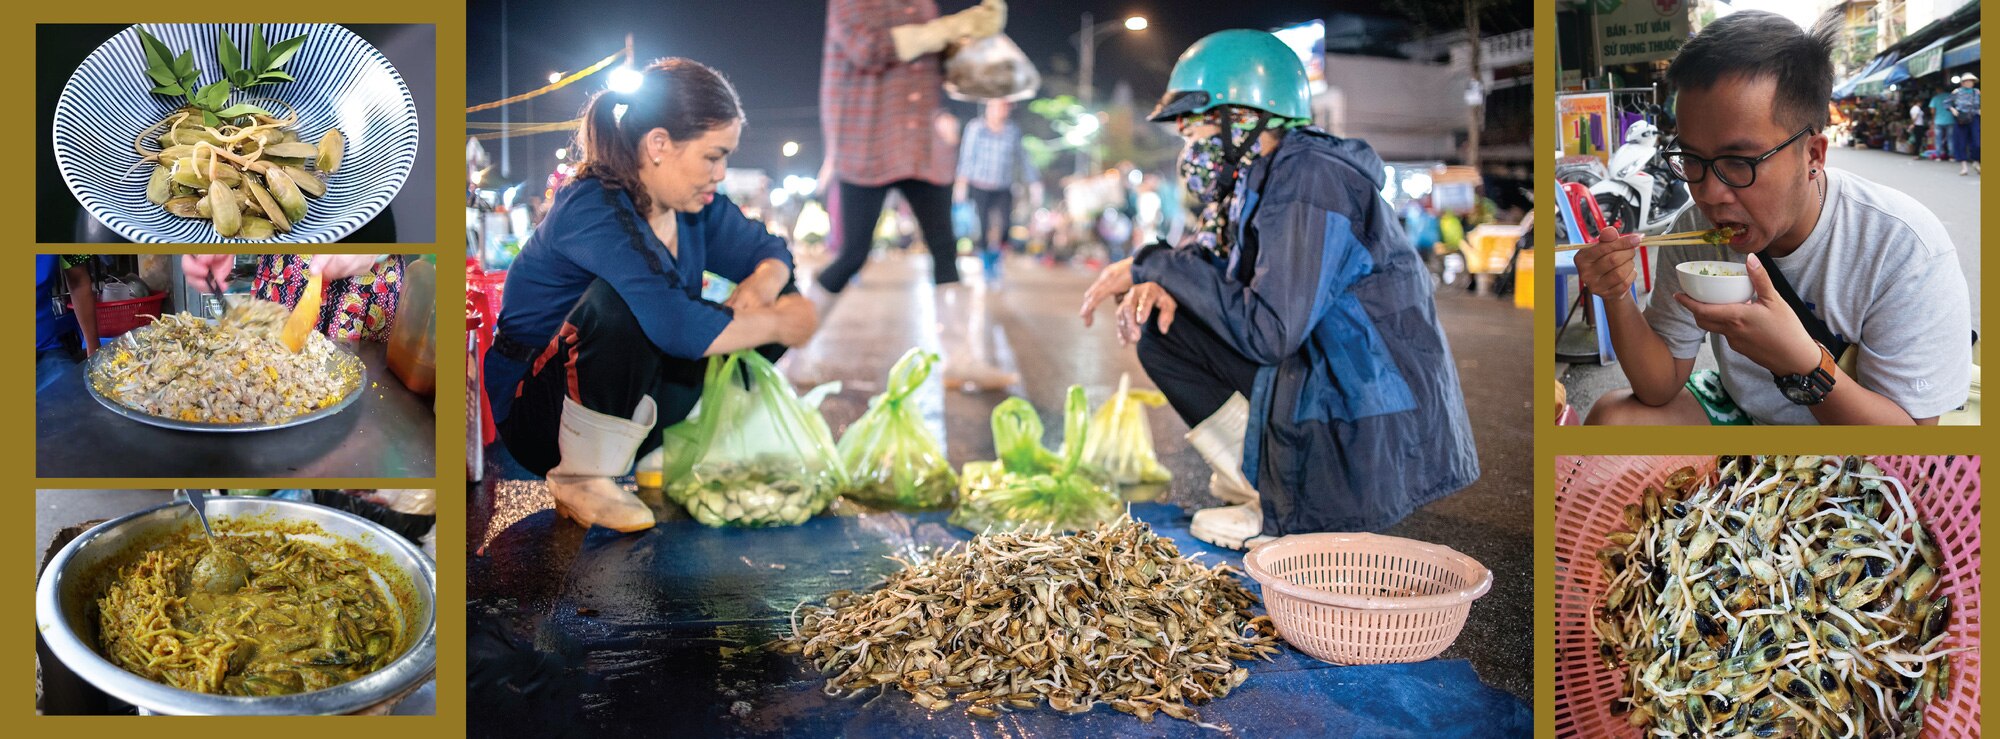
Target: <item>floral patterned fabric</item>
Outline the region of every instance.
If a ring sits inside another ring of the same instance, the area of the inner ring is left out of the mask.
[[[403,262],[401,256],[392,256],[376,263],[371,272],[325,283],[317,329],[332,339],[343,341],[387,341],[394,320],[403,273]],[[255,297],[294,307],[300,299],[308,280],[308,269],[313,255],[266,255],[260,257],[253,287]]]

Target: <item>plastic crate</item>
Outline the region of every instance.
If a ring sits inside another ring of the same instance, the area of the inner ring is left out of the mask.
[[[116,337],[136,328],[148,325],[159,316],[166,294],[161,293],[143,297],[115,301],[99,302],[95,304],[96,327],[100,339]],[[72,302],[71,311],[75,310]]]
[[[1555,729],[1557,737],[1639,737],[1641,732],[1608,710],[1618,693],[1619,674],[1602,666],[1596,651],[1598,641],[1587,621],[1606,584],[1594,553],[1604,546],[1607,533],[1624,529],[1622,507],[1640,500],[1647,485],[1661,485],[1672,470],[1691,465],[1705,475],[1715,468],[1714,456],[1606,457],[1557,457],[1555,508]],[[1884,457],[1869,457],[1878,467],[1910,488],[1920,518],[1938,544],[1946,561],[1936,593],[1951,596],[1954,611],[1943,648],[1978,647],[1980,632],[1980,486],[1978,457]],[[1978,737],[1980,730],[1980,653],[1976,650],[1950,655],[1951,683],[1925,709],[1924,737]]]

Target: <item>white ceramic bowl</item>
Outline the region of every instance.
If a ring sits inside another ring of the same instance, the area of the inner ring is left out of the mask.
[[[413,168],[420,134],[418,111],[400,75],[380,52],[353,32],[333,24],[264,24],[263,34],[270,42],[302,35],[307,39],[285,68],[297,81],[240,91],[232,101],[266,96],[286,102],[300,117],[295,130],[303,141],[317,141],[330,128],[339,128],[347,140],[340,169],[328,180],[326,197],[310,200],[308,217],[288,233],[278,233],[270,242],[331,243],[349,235],[387,208]],[[60,92],[51,129],[57,167],[72,193],[92,216],[128,240],[143,243],[223,243],[208,220],[177,218],[143,198],[147,179],[132,144],[136,134],[171,114],[183,101],[152,93],[137,30],[128,27],[87,56]],[[240,46],[250,39],[249,24],[147,24],[147,29],[175,51],[191,51],[204,84],[221,79],[216,53],[218,31]]]
[[[1712,304],[1729,304],[1746,302],[1752,299],[1754,292],[1745,264],[1723,261],[1687,261],[1676,265],[1683,292],[1697,301]],[[1712,272],[1728,272],[1726,275],[1700,274],[1705,269]]]

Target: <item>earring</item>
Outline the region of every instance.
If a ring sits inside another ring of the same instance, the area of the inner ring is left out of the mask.
[[[653,164],[657,166],[657,165],[661,164],[661,159],[657,157],[652,159]]]

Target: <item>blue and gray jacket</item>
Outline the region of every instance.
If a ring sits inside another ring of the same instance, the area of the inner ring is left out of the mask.
[[[1253,163],[1236,196],[1243,199],[1235,247],[1226,264],[1193,247],[1154,250],[1132,269],[1134,282],[1157,282],[1177,301],[1179,313],[1198,317],[1241,354],[1259,364],[1244,453],[1244,474],[1260,494],[1265,534],[1381,530],[1399,521],[1416,508],[1469,486],[1480,472],[1455,363],[1438,320],[1430,276],[1409,244],[1390,205],[1381,197],[1384,163],[1364,141],[1342,139],[1315,129],[1294,129],[1275,152]]]

